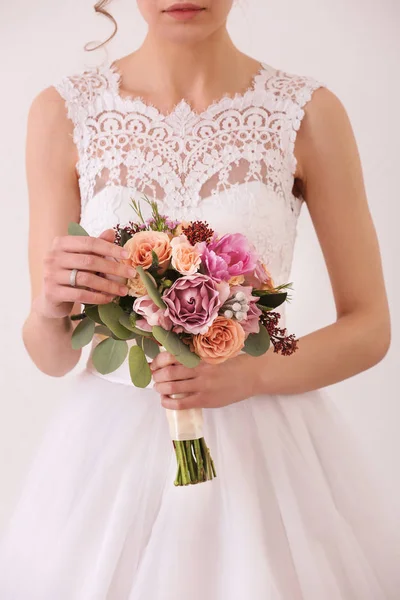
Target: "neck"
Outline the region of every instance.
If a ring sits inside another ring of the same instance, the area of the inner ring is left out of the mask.
[[[205,40],[195,44],[175,44],[167,40],[161,39],[155,33],[149,32],[142,46],[135,52],[124,59],[123,71],[124,87],[128,93],[133,90],[155,98],[162,98],[165,104],[173,104],[183,98],[205,103],[224,93],[229,93],[237,91],[239,75],[246,69],[245,82],[248,77],[249,59],[235,47],[225,27]]]

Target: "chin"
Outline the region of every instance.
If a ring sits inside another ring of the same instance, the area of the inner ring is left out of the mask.
[[[178,23],[160,27],[157,30],[157,36],[171,43],[179,45],[194,45],[203,42],[214,34],[215,30],[203,25],[188,23]]]

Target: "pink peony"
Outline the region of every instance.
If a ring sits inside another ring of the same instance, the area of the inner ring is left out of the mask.
[[[216,318],[221,305],[221,301],[217,284],[208,276],[199,274],[196,274],[180,278],[163,294],[163,299],[167,306],[165,314],[174,324],[174,330],[178,332],[185,332],[193,334],[200,334],[205,333]]]
[[[136,299],[133,305],[133,311],[144,318],[136,320],[136,327],[145,331],[151,331],[153,326],[160,326],[167,330],[172,329],[172,321],[165,315],[166,311],[158,307],[148,295],[145,295]]]
[[[251,286],[256,289],[263,290],[272,290],[275,286],[272,277],[265,264],[260,261],[258,261],[255,269],[253,273],[246,275],[245,279],[245,283]]]
[[[208,244],[204,243],[199,244],[202,255],[203,264],[208,274],[217,281],[227,281],[233,277],[253,272],[257,265],[257,253],[246,237],[239,233],[234,234],[227,234],[218,239],[216,238]]]

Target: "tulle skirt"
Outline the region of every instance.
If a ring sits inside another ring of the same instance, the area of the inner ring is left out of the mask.
[[[223,408],[205,411],[206,438],[216,465],[218,477],[210,483],[178,488],[173,485],[176,467],[167,421],[157,393],[153,389],[139,390],[130,385],[108,381],[86,369],[72,380],[66,400],[50,425],[32,465],[23,492],[0,545],[0,599],[7,600],[394,600],[400,598],[399,538],[377,491],[365,475],[365,463],[333,403],[321,391],[293,396],[260,396]]]

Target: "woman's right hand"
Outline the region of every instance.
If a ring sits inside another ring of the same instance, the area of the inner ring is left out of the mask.
[[[41,293],[34,302],[34,310],[42,316],[48,318],[61,318],[69,316],[75,303],[88,304],[107,304],[116,296],[124,296],[129,292],[125,283],[127,278],[135,277],[135,270],[122,262],[129,254],[113,242],[115,233],[111,230],[106,230],[100,237],[80,236],[60,236],[55,238],[51,248],[44,258],[44,279]],[[77,269],[76,287],[70,286],[70,274],[73,269]]]

